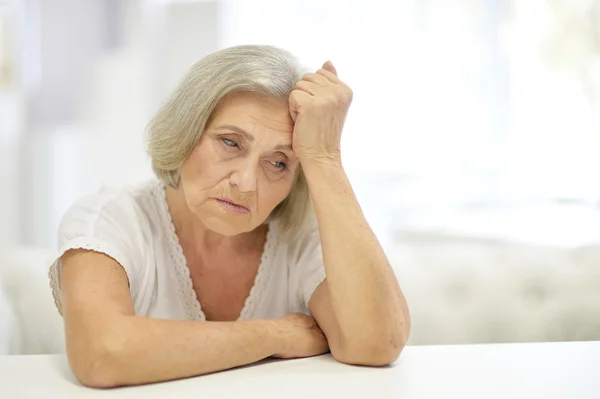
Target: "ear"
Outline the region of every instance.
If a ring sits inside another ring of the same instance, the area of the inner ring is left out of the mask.
[[[338,76],[337,72],[332,62],[331,61],[327,61],[323,64],[322,68],[332,73],[337,76]]]

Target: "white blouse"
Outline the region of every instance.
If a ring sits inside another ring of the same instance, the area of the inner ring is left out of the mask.
[[[59,258],[50,266],[49,278],[57,309],[62,314],[60,283],[61,263],[60,257],[69,249],[87,249],[106,254],[117,261],[124,269],[128,277],[136,315],[158,318],[200,320],[206,319],[193,287],[190,273],[167,206],[164,185],[155,179],[136,187],[118,190],[105,188],[74,203],[61,220],[58,234]],[[279,240],[278,222],[270,222],[262,258],[253,286],[240,314],[239,320],[276,318],[297,312],[308,314],[308,303],[316,287],[324,280],[325,276],[320,240],[316,225],[301,238],[289,244]]]

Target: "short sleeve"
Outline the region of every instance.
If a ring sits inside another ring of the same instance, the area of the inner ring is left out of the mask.
[[[293,258],[295,261],[290,277],[291,301],[294,308],[304,313],[308,314],[308,306],[311,298],[314,292],[320,283],[324,281],[326,277],[320,238],[318,231],[318,227],[315,225],[302,237],[296,243]]]
[[[108,255],[120,264],[124,269],[129,279],[130,291],[133,298],[137,289],[140,277],[141,255],[143,251],[142,238],[137,221],[139,211],[136,207],[135,200],[126,192],[115,192],[106,189],[98,193],[81,198],[70,207],[61,220],[58,231],[58,258],[50,267],[49,276],[54,300],[58,311],[62,316],[62,307],[60,287],[61,259],[65,252],[72,249],[83,249],[90,250]]]

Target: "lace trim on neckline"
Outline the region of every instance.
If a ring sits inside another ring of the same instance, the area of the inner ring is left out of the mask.
[[[166,231],[168,243],[168,251],[176,276],[179,297],[185,308],[188,319],[205,321],[206,317],[193,287],[193,282],[182,247],[179,241],[173,221],[167,205],[165,185],[158,181],[153,193],[158,205],[163,227]],[[259,266],[255,280],[237,320],[247,320],[251,318],[272,274],[269,267],[271,263],[272,251],[275,245],[276,237],[275,231],[276,223],[270,221]]]

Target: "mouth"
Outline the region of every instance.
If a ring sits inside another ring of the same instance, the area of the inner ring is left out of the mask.
[[[215,198],[215,199],[222,207],[231,212],[235,214],[245,214],[250,213],[250,209],[246,206],[235,202],[230,199],[226,198]]]

